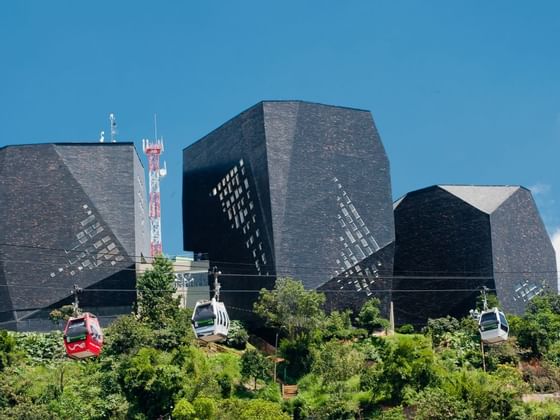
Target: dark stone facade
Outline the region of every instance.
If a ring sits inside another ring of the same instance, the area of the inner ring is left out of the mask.
[[[210,254],[211,265],[217,265],[222,272],[222,297],[235,317],[244,317],[262,287],[272,287],[277,276],[290,276],[303,281],[305,288],[325,290],[329,308],[358,308],[366,298],[377,294],[388,307],[394,234],[389,163],[372,118],[368,111],[296,101],[266,101],[253,106],[184,150],[183,201],[184,249]]]
[[[428,319],[445,316],[464,317],[473,308],[482,286],[495,289],[502,308],[509,313],[520,314],[524,311],[527,301],[547,288],[557,291],[556,267],[554,250],[531,195],[527,189],[516,186],[463,186],[443,185],[430,187],[409,193],[395,203],[395,218],[396,246],[394,260],[394,290],[393,294],[396,324],[424,325]]]
[[[102,317],[129,312],[137,294],[118,290],[135,288],[137,255],[149,255],[149,233],[146,209],[144,175],[139,158],[132,143],[66,143],[8,146],[0,149],[0,327],[21,330],[38,330],[51,329],[54,325],[47,319],[50,310],[71,302],[70,292],[74,283],[85,290],[80,295],[80,305]],[[97,289],[115,289],[114,293]]]

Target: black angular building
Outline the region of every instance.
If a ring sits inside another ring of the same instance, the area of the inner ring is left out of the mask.
[[[428,319],[451,315],[455,317],[464,317],[473,309],[481,287],[486,286],[495,290],[502,308],[508,313],[521,314],[529,300],[547,288],[557,291],[556,265],[554,250],[529,190],[518,186],[476,186],[438,185],[408,193],[394,204],[396,240],[394,267],[394,290],[393,296],[396,324],[424,325]]]
[[[0,327],[19,330],[38,330],[53,329],[53,324],[47,319],[50,311],[72,301],[71,290],[74,283],[85,290],[79,296],[82,308],[96,313],[103,321],[104,317],[129,312],[136,296],[135,292],[121,290],[135,289],[137,256],[149,255],[149,236],[143,167],[132,143],[66,143],[11,146],[0,148]],[[112,293],[105,289],[116,289]]]
[[[297,101],[264,101],[250,108],[221,126],[184,150],[183,199],[184,248],[209,254],[212,265],[217,265],[222,272],[222,297],[236,317],[243,317],[247,312],[234,310],[250,308],[260,288],[273,286],[276,277],[290,276],[302,281],[306,289],[317,289],[325,291],[329,308],[359,308],[365,299],[374,295],[380,297],[387,308],[390,297],[394,234],[389,163],[371,115],[369,111]]]

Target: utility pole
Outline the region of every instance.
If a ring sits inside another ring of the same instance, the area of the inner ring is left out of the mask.
[[[486,372],[485,355],[484,348],[484,344],[482,340],[482,338],[480,342],[481,346],[482,361],[483,365],[483,371]]]
[[[394,311],[393,301],[391,301],[390,304],[390,311],[389,318],[390,316],[389,323],[389,334],[387,335],[394,335],[395,331]]]
[[[277,369],[278,355],[277,357],[278,349],[278,339],[279,335],[277,331],[276,333],[275,342],[275,346],[274,365],[274,383],[276,383],[277,377]]]
[[[483,312],[488,310],[487,297],[486,293],[488,289],[486,286],[483,286],[481,292],[483,296]],[[483,365],[483,369],[486,373],[485,356],[484,347],[484,343],[481,335],[481,342],[480,340],[481,348],[482,359]]]
[[[187,284],[188,280],[186,279],[184,275],[183,276],[183,308],[187,309],[187,292],[188,294]]]

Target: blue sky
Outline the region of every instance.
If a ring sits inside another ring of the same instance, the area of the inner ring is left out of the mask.
[[[181,221],[182,149],[246,108],[263,99],[299,99],[371,110],[390,159],[394,198],[431,184],[519,184],[532,189],[545,223],[560,248],[560,178],[558,170],[560,146],[560,3],[553,1],[393,1],[192,1],[149,2],[145,1],[46,2],[20,0],[0,3],[0,145],[41,142],[96,141],[101,130],[108,132],[108,113],[116,113],[120,140],[134,141],[140,152],[142,137],[153,137],[153,114],[157,112],[159,134],[164,135],[169,176],[162,183],[163,233],[164,251],[169,254],[182,254]]]

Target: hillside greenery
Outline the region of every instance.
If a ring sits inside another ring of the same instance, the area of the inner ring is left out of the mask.
[[[105,348],[100,358],[81,361],[71,360],[65,357],[61,331],[47,334],[0,332],[0,419],[275,419],[560,419],[560,403],[552,401],[524,403],[523,394],[560,392],[560,297],[550,294],[534,297],[523,317],[510,316],[511,332],[509,341],[485,348],[485,372],[476,322],[469,318],[458,320],[450,317],[430,320],[422,332],[405,325],[395,335],[385,335],[387,321],[380,316],[378,300],[372,299],[356,314],[346,311],[324,314],[322,293],[305,291],[301,283],[290,278],[278,280],[275,290],[261,292],[254,311],[265,324],[279,333],[278,360],[248,344],[248,333],[241,322],[235,321],[230,340],[221,344],[204,345],[196,340],[191,329],[189,311],[179,308],[173,297],[171,266],[165,258],[158,258],[153,269],[139,280],[139,300],[136,312],[119,318],[105,331]],[[298,385],[298,396],[284,401],[281,394],[281,382]]]

